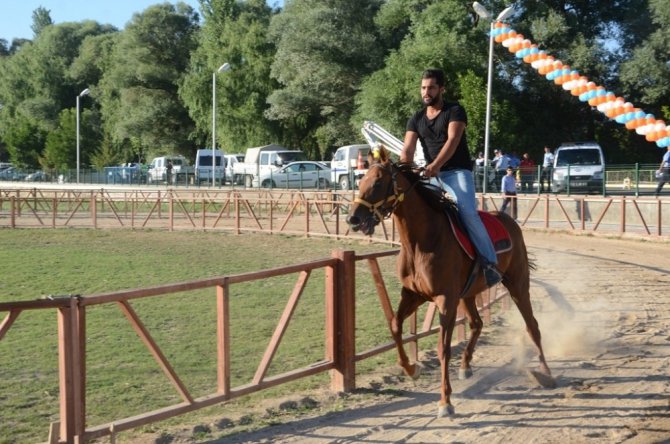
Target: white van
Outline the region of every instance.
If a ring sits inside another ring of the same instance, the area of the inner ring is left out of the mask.
[[[200,149],[196,151],[195,168],[195,178],[196,184],[207,183],[212,184],[212,176],[213,158],[211,149]],[[215,183],[217,182],[221,184],[225,184],[225,164],[223,151],[216,149],[214,153],[215,170],[214,175]]]
[[[349,145],[338,148],[331,161],[331,183],[338,184],[339,188],[343,190],[347,190],[351,188],[352,180],[354,180],[354,170],[367,168],[367,157],[370,150],[370,145],[364,144],[358,145]],[[359,154],[363,165],[358,166]]]
[[[567,191],[571,192],[602,192],[605,166],[605,161],[602,149],[596,142],[577,142],[575,143],[565,143],[558,147],[555,153],[552,175],[552,191],[556,193]]]

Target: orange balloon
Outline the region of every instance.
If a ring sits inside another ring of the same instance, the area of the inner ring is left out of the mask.
[[[657,120],[655,123],[655,127],[650,132],[649,131],[645,137],[647,141],[651,142],[655,142],[661,138],[660,136],[662,131],[656,130],[656,127],[665,127],[665,122],[661,120]],[[665,132],[667,136],[667,131],[665,131]]]
[[[616,106],[611,109],[611,110],[607,112],[607,116],[611,118],[614,118],[619,115],[624,113],[625,112],[625,108],[622,106]]]
[[[588,100],[589,105],[592,106],[597,106],[598,102],[598,100],[603,96],[597,96]],[[595,88],[597,92],[597,90],[603,90],[605,89],[601,86],[599,86]]]

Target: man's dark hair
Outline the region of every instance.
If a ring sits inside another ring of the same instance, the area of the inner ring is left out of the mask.
[[[424,71],[421,79],[434,79],[439,87],[443,87],[445,84],[445,77],[444,72],[440,69],[431,68]]]

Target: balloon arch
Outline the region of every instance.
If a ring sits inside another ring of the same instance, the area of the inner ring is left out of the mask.
[[[670,146],[670,127],[662,120],[656,118],[622,98],[589,80],[574,69],[540,49],[522,35],[511,29],[509,25],[502,22],[495,22],[491,32],[496,42],[500,43],[518,58],[531,65],[540,75],[544,75],[548,81],[552,81],[574,96],[578,97],[580,101],[585,102],[610,118],[645,137],[647,141],[656,143],[657,147],[664,148]]]

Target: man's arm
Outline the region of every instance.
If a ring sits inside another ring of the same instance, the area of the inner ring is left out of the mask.
[[[427,165],[425,174],[429,177],[437,176],[441,168],[453,155],[460,142],[461,138],[466,126],[465,122],[459,121],[453,121],[448,124],[447,139],[440,152],[431,164]]]
[[[418,133],[411,131],[407,131],[405,135],[402,152],[401,151],[400,162],[403,163],[409,163],[413,162],[416,146],[418,139]]]

